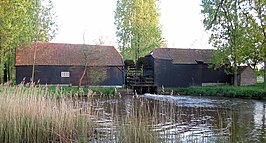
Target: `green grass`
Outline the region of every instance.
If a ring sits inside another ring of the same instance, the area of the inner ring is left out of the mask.
[[[51,94],[59,96],[82,96],[99,95],[114,95],[116,91],[117,90],[113,87],[93,87],[89,88],[85,87],[77,88],[79,87],[60,86],[37,86],[40,88],[48,90]]]
[[[231,85],[218,85],[214,86],[198,87],[182,88],[178,89],[174,89],[175,91],[185,93],[183,94],[192,95],[201,95],[216,96],[235,97],[246,98],[257,99],[261,99],[266,100],[266,89],[263,88],[263,83],[258,83],[257,85],[253,86],[245,86],[235,87]]]

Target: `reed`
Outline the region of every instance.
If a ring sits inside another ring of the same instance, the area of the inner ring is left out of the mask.
[[[119,132],[117,137],[118,137],[117,141],[123,143],[138,143],[136,142],[143,143],[155,143],[160,142],[159,134],[151,130],[152,129],[147,126],[147,123],[144,123],[140,121],[133,119],[132,120],[128,120],[124,121],[122,125],[119,126]]]
[[[175,142],[190,141],[195,142],[198,136],[192,129],[198,125],[206,125],[213,124],[211,119],[201,121],[201,119],[208,116],[204,109],[199,108],[191,110],[190,108],[178,105],[173,101],[169,99],[165,100],[151,100],[143,97],[133,96],[124,100],[119,100],[120,96],[113,96],[106,98],[106,96],[90,96],[86,97],[72,96],[64,96],[65,92],[61,92],[60,88],[53,90],[56,92],[51,92],[48,88],[44,87],[24,86],[8,86],[0,85],[0,142],[80,142],[125,142],[123,143],[140,142],[146,143],[155,142]],[[219,122],[217,121],[216,125],[222,125],[218,128],[229,130],[223,123],[228,123],[224,121]],[[188,136],[179,128],[182,126],[192,127],[185,131],[192,134]],[[209,137],[208,132],[202,133]],[[220,115],[220,110],[214,114]],[[221,139],[222,142],[227,139]],[[224,118],[222,116],[220,120]],[[122,101],[122,103],[117,103]]]
[[[94,110],[97,108],[102,108],[106,105],[102,105],[99,98],[95,100],[93,97],[81,98],[74,96],[63,96],[64,92],[58,92],[61,90],[57,89],[52,93],[47,87],[21,86],[23,85],[15,86],[0,85],[0,142],[8,143],[9,142],[78,142],[101,141],[103,138],[100,131],[101,125],[98,123],[93,121],[92,119],[96,119],[96,121],[102,118],[104,113],[99,110]],[[113,128],[110,133],[106,135],[107,141],[116,141],[129,143],[130,142],[159,142],[158,134],[151,129],[145,122],[147,116],[152,118],[148,112],[142,112],[142,108],[135,106],[136,107],[129,117],[122,120],[121,119],[120,115],[116,112],[118,107],[113,105],[109,109],[113,110],[111,116],[113,117],[112,122],[117,125],[117,128]]]
[[[0,141],[3,142],[70,142],[81,140],[85,141],[89,139],[89,132],[90,126],[86,114],[81,114],[73,109],[79,108],[77,105],[72,103],[76,101],[69,99],[59,99],[52,96],[45,90],[38,88],[33,87],[29,88],[26,88],[22,86],[16,86],[14,87],[1,85],[0,89]]]
[[[119,130],[118,134],[119,140],[118,142],[129,143],[137,142],[146,143],[157,143],[161,142],[160,136],[158,132],[154,131],[153,128],[154,117],[149,105],[145,103],[144,99],[142,98],[133,98],[133,106],[131,112],[119,122],[120,124],[119,128],[117,129]]]

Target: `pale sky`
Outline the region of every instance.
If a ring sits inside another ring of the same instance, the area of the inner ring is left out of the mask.
[[[95,41],[101,37],[106,41],[105,45],[113,45],[117,47],[117,41],[115,33],[116,31],[114,23],[114,13],[116,6],[116,0],[54,0],[53,3],[54,3],[55,11],[58,17],[57,20],[59,29],[58,34],[52,42],[63,43],[83,44],[83,33],[85,33],[85,44],[95,44]],[[201,0],[161,0],[160,5],[160,11],[161,15],[160,20],[160,25],[162,26],[163,36],[167,41],[168,47],[175,48],[212,48],[208,43],[208,36],[204,30],[202,23],[203,18],[200,12],[201,8],[200,6]]]

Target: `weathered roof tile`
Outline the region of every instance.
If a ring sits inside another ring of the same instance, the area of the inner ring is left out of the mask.
[[[152,55],[155,59],[159,59],[172,60],[172,63],[175,64],[196,64],[196,61],[201,61],[207,63],[211,60],[214,50],[210,49],[187,49],[169,48],[158,48],[154,50],[153,49]]]
[[[16,53],[16,66],[29,65],[33,65],[34,46],[36,46],[36,65],[85,65],[86,61],[87,61],[88,66],[123,66],[123,61],[122,57],[118,51],[112,46],[89,45],[77,44],[50,43],[43,43],[37,42],[39,43],[32,43],[29,47],[23,46],[17,48]]]

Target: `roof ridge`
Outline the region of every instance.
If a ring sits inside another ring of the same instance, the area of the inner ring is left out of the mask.
[[[201,49],[187,48],[157,48],[153,50],[160,49],[168,49],[181,50],[217,50],[215,49]]]
[[[91,44],[82,44],[68,43],[64,43],[50,42],[32,42],[33,45],[34,43],[41,44],[50,44],[48,45],[57,44],[71,45],[80,45],[93,46],[106,47],[115,47],[112,45],[105,45]]]

